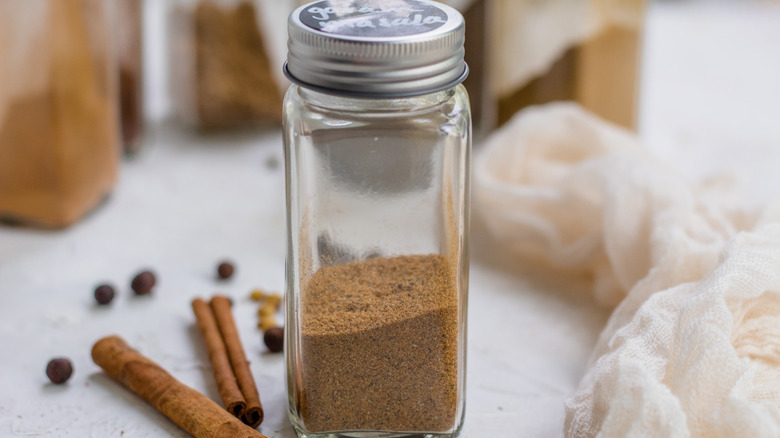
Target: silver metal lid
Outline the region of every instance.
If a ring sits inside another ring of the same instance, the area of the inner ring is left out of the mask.
[[[288,59],[283,70],[291,81],[305,87],[331,94],[364,97],[399,97],[425,94],[449,88],[463,81],[469,72],[464,60],[464,19],[458,11],[448,6],[428,0],[324,0],[298,7],[290,16],[288,22]]]

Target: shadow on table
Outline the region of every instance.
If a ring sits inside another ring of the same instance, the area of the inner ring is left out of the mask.
[[[65,392],[69,390],[69,383],[60,384],[56,384],[50,382],[43,385],[43,393],[48,394],[56,394]]]
[[[524,437],[563,437],[564,403],[575,391],[587,368],[589,358],[611,311],[596,304],[592,291],[592,279],[588,276],[547,268],[529,262],[509,253],[501,244],[476,223],[472,226],[468,332],[467,405],[464,436],[489,436],[499,438],[517,437],[519,429]]]
[[[557,269],[530,262],[511,252],[503,246],[501,242],[490,235],[477,221],[473,222],[470,239],[472,264],[491,271],[497,271],[504,275],[519,279],[521,283],[534,286],[526,289],[533,291],[543,291],[546,296],[551,295],[568,302],[590,308],[599,313],[609,314],[610,310],[596,304],[592,292],[592,277],[583,273],[574,273],[561,269]]]

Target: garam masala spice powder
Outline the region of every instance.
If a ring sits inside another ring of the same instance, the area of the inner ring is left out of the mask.
[[[351,430],[371,430],[428,431],[445,430],[453,424],[456,412],[458,299],[452,270],[447,259],[440,255],[412,255],[387,258],[382,257],[320,268],[312,277],[302,296],[301,358],[305,363],[299,395],[301,418],[309,431]]]
[[[288,241],[285,344],[290,418],[298,436],[311,438],[457,436],[462,427],[464,407],[466,313],[468,270],[468,231],[471,124],[468,96],[462,83],[468,71],[463,56],[465,24],[457,9],[429,0],[351,0],[347,2],[322,0],[299,7],[288,18],[288,56],[284,71],[291,82],[283,106],[287,193]]]

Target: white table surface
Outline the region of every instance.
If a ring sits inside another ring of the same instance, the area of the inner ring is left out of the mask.
[[[111,199],[90,217],[70,229],[54,232],[0,226],[0,436],[81,437],[150,437],[187,435],[156,411],[106,377],[90,359],[90,348],[98,338],[115,332],[185,383],[219,400],[189,305],[191,298],[221,292],[235,297],[235,316],[265,407],[266,419],[260,430],[269,437],[294,438],[287,420],[282,354],[266,354],[256,327],[255,306],[246,295],[255,287],[282,292],[283,286],[285,240],[282,166],[270,169],[266,162],[272,157],[281,162],[281,135],[197,138],[164,126],[151,131],[148,148],[135,160],[124,163],[120,181]],[[780,162],[780,53],[776,49],[780,39],[780,4],[655,3],[649,14],[641,130],[649,146],[696,178],[713,171],[735,170],[749,188],[748,200],[776,197],[779,178],[773,170]],[[520,269],[498,255],[477,232],[473,235],[468,344],[467,411],[463,437],[561,437],[564,400],[574,392],[596,339],[609,314],[590,303],[586,281]],[[74,363],[75,373],[67,385],[49,385],[44,370],[49,358],[67,355]],[[133,297],[128,284],[133,274],[146,266],[158,273],[159,284],[152,296]],[[110,307],[96,308],[92,296],[93,287],[104,280],[117,284],[119,294]],[[213,277],[216,262],[225,256],[235,261],[238,273],[230,282],[219,283]]]

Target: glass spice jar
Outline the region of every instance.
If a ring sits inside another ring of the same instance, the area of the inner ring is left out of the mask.
[[[118,126],[114,47],[111,36],[114,25],[113,3],[100,0],[30,0],[26,1],[0,1],[0,140],[0,219],[55,228],[68,226],[87,214],[107,196],[116,182],[120,155]]]
[[[172,0],[168,3],[168,46],[169,60],[168,79],[174,115],[180,122],[199,131],[209,132],[248,128],[279,126],[281,115],[279,109],[282,102],[282,93],[276,81],[266,35],[261,24],[262,1],[258,0]]]
[[[283,117],[286,160],[288,242],[285,345],[290,417],[299,437],[457,436],[461,428],[464,409],[471,122],[468,96],[461,83],[468,71],[463,58],[464,20],[454,8],[425,0],[401,0],[390,3],[376,0],[330,1],[313,2],[292,12],[288,23],[289,51],[285,72],[293,83],[285,96]]]

